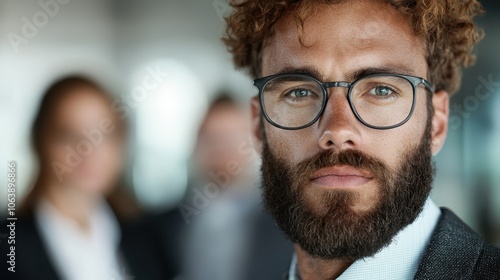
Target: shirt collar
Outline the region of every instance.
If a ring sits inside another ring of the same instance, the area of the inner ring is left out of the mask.
[[[420,261],[431,238],[433,232],[441,214],[440,210],[430,198],[426,202],[422,211],[414,222],[404,228],[395,236],[390,244],[373,256],[368,258],[357,260],[352,264],[337,278],[338,280],[355,279],[370,279],[374,280],[401,279],[413,279],[419,265]],[[299,280],[298,273],[297,258],[294,253],[289,271],[289,280]]]

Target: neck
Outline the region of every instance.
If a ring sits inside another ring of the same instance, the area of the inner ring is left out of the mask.
[[[96,195],[91,195],[70,186],[65,186],[50,184],[48,184],[43,196],[48,202],[64,216],[69,219],[74,221],[79,226],[82,231],[90,231],[90,216],[101,198]]]
[[[310,255],[299,247],[298,245],[295,245],[295,252],[297,256],[297,262],[299,270],[300,278],[303,280],[319,280],[317,279],[326,280],[335,279],[341,275],[352,263],[352,261],[340,260],[341,259],[326,260],[317,258]]]

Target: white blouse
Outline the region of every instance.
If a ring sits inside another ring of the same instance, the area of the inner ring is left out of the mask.
[[[63,280],[122,280],[126,277],[125,268],[119,265],[118,251],[120,239],[120,232],[118,223],[114,214],[106,203],[103,200],[91,215],[90,220],[90,226],[88,232],[83,232],[77,224],[63,215],[50,203],[42,198],[36,206],[35,213],[36,224],[39,230],[43,242],[53,265]]]

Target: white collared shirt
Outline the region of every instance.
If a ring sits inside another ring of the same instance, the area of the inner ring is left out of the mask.
[[[91,215],[89,228],[88,232],[83,232],[74,221],[70,220],[58,211],[52,204],[42,198],[36,206],[35,213],[36,224],[54,267],[62,279],[69,280],[122,280],[123,276],[123,269],[120,269],[118,258],[118,251],[120,236],[119,226],[114,215],[108,205],[103,200]]]
[[[367,258],[356,261],[347,268],[336,280],[359,279],[384,280],[390,280],[413,279],[428,244],[441,214],[440,210],[430,198],[426,202],[422,211],[414,222],[403,229],[396,235],[390,244],[372,257]],[[294,254],[289,272],[289,280],[296,280],[297,262],[297,256]]]

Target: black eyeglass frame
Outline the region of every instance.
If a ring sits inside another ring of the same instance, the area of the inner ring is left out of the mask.
[[[264,118],[272,125],[278,128],[286,130],[298,130],[306,128],[317,122],[324,112],[329,99],[328,88],[337,87],[344,87],[348,89],[347,95],[348,102],[352,111],[358,120],[359,121],[366,126],[373,129],[384,130],[392,129],[400,126],[406,123],[412,116],[414,112],[416,101],[417,86],[423,84],[428,91],[435,94],[435,90],[430,82],[423,78],[415,76],[389,73],[379,73],[366,75],[358,78],[352,82],[345,82],[341,81],[337,82],[322,82],[308,74],[292,73],[284,73],[282,74],[277,74],[255,79],[253,84],[259,89],[259,101]],[[376,77],[379,76],[392,76],[402,78],[408,81],[413,86],[413,100],[411,109],[408,115],[404,120],[397,124],[389,126],[376,126],[369,124],[361,118],[354,105],[353,104],[351,96],[352,88],[361,80],[371,77]],[[295,77],[306,78],[316,82],[321,86],[323,94],[323,99],[321,109],[315,118],[310,122],[304,125],[297,127],[287,127],[276,123],[270,118],[266,111],[263,98],[263,90],[269,81],[282,77]]]

